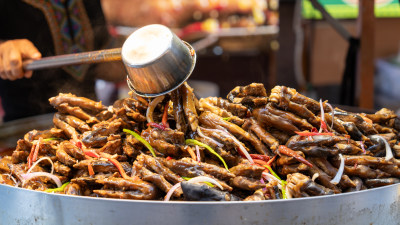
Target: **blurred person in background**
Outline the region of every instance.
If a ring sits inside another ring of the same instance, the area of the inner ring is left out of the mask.
[[[110,48],[112,40],[107,28],[100,1],[90,0],[0,0],[0,49],[0,95],[2,106],[5,112],[4,121],[12,120],[47,113],[53,112],[53,107],[49,104],[48,99],[61,93],[70,93],[96,100],[95,91],[95,79],[101,79],[111,81],[122,81],[126,76],[122,62],[116,62],[70,66],[59,68],[34,71],[24,71],[22,66],[23,60],[34,59],[50,56],[75,53]]]

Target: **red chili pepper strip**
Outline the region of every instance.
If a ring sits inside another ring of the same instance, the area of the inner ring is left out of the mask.
[[[280,145],[278,149],[279,152],[285,155],[293,157],[299,161],[300,162],[305,164],[310,167],[314,166],[313,165],[305,159],[302,157],[297,153],[291,149],[283,145]]]
[[[256,159],[262,160],[266,162],[268,162],[270,159],[270,157],[266,155],[256,154],[250,154],[250,156],[253,160]]]
[[[38,141],[37,141],[34,153],[32,157],[32,162],[36,162],[38,156],[40,145],[42,141],[42,137],[39,137]]]
[[[321,126],[322,130],[326,132],[327,133],[329,133],[328,127],[327,126],[325,122],[326,121],[321,120]]]
[[[152,122],[151,122],[146,125],[154,127],[161,129],[162,130],[166,130],[166,127],[163,125]]]
[[[192,148],[188,147],[187,150],[190,155],[192,159],[196,161],[197,159],[197,157]]]
[[[258,159],[253,159],[254,163],[261,165],[261,166],[268,165],[266,161]]]
[[[84,151],[85,155],[96,158],[100,158],[100,156],[95,152],[90,150],[86,150]]]
[[[165,105],[162,119],[162,123],[164,127],[169,128],[169,125],[167,121],[168,119],[168,107],[169,107],[168,103],[166,104]]]
[[[334,134],[330,132],[326,132],[322,133],[316,132],[303,131],[301,132],[295,131],[295,133],[301,136],[312,136],[325,135],[334,136]]]
[[[171,160],[172,158],[173,157],[167,156],[166,160]]]
[[[100,153],[102,157],[107,159],[109,161],[115,166],[116,166],[119,171],[121,175],[124,179],[132,179],[132,177],[129,177],[126,173],[122,166],[117,160],[113,158],[108,154],[104,153]]]
[[[270,159],[267,163],[268,166],[271,166],[272,162],[276,159],[277,155],[274,156],[274,157]]]
[[[88,171],[90,176],[93,176],[95,174],[92,166],[89,162],[88,165]]]
[[[27,160],[28,162],[28,168],[30,168],[32,164],[32,160],[35,148],[36,148],[36,143],[32,145],[30,154],[29,155]]]

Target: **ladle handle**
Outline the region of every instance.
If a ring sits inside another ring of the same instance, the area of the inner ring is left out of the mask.
[[[72,54],[68,54],[56,56],[47,57],[37,60],[27,60],[23,62],[23,68],[26,70],[34,70],[64,66],[81,64],[98,63],[104,62],[117,61],[121,60],[121,48],[115,48],[113,49],[101,50]]]

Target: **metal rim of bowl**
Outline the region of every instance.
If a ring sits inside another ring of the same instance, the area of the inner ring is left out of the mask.
[[[196,63],[196,53],[193,47],[188,43],[184,41],[182,41],[189,49],[190,52],[194,52],[194,54],[192,56],[192,64],[190,69],[187,75],[186,76],[179,84],[172,88],[166,91],[159,93],[152,94],[144,93],[137,91],[133,86],[130,80],[129,75],[127,75],[127,82],[129,89],[139,96],[144,97],[152,98],[167,94],[172,91],[173,91],[179,87],[185,82],[186,82],[188,78],[189,78],[193,71]]]

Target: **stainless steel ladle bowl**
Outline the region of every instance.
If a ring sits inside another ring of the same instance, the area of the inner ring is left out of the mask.
[[[24,62],[23,66],[25,70],[36,70],[70,65],[118,61],[123,60],[127,73],[127,78],[128,86],[137,94],[144,97],[154,97],[166,94],[178,87],[189,78],[195,66],[196,60],[196,55],[194,49],[187,43],[181,40],[168,28],[162,25],[157,24],[153,24],[142,27],[133,32],[126,40],[121,48],[103,50],[47,57],[37,60],[29,60]]]

